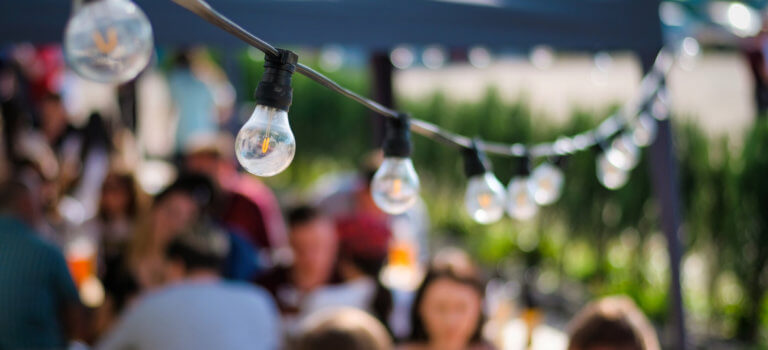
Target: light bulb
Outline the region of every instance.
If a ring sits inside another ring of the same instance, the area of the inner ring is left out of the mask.
[[[404,212],[411,207],[417,202],[419,194],[420,183],[411,159],[406,157],[386,157],[377,171],[374,176],[371,185],[372,196],[374,201],[380,209],[390,214],[399,214]]]
[[[146,67],[153,53],[153,35],[150,23],[143,11],[130,0],[97,0],[85,4],[70,18],[65,29],[64,44],[64,54],[69,66],[83,78],[104,83],[122,83],[133,79]]]
[[[483,224],[489,224],[497,221],[503,216],[505,200],[506,200],[504,188],[500,181],[490,171],[485,173],[471,177],[468,182],[465,198],[465,205],[468,212],[472,217],[476,221]]]
[[[561,170],[556,166],[546,162],[538,166],[532,173],[528,182],[529,189],[533,196],[535,202],[539,205],[548,205],[553,203],[559,199],[562,193],[562,189],[564,181],[564,176]]]
[[[285,170],[290,164],[295,154],[296,145],[294,136],[289,125],[287,112],[279,109],[258,104],[251,117],[243,126],[238,133],[235,144],[237,160],[249,172],[258,176],[273,176]]]
[[[613,140],[610,147],[606,152],[607,160],[616,167],[623,170],[628,171],[634,168],[637,164],[639,160],[639,150],[632,140],[631,135],[623,134]]]
[[[639,115],[634,122],[632,134],[632,141],[639,147],[646,147],[652,144],[656,137],[658,127],[655,119],[646,113]]]
[[[537,214],[538,208],[529,189],[527,177],[517,176],[512,179],[508,185],[507,202],[507,212],[512,218],[520,220],[526,220],[531,218]]]
[[[603,153],[598,156],[597,161],[597,175],[598,179],[603,186],[609,189],[614,190],[623,187],[627,182],[629,178],[629,175],[627,171],[619,168],[614,165],[608,160],[606,155]]]

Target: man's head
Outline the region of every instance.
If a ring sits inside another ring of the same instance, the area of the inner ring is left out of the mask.
[[[202,222],[190,226],[177,235],[168,246],[165,252],[166,258],[166,279],[170,282],[178,281],[195,276],[219,277],[221,269],[229,251],[229,240],[227,234],[222,230],[206,222]]]
[[[204,174],[215,180],[219,176],[220,172],[232,164],[231,159],[234,159],[234,150],[232,146],[234,141],[229,135],[214,133],[192,134],[184,145],[184,166],[185,170],[190,172]]]
[[[42,189],[43,183],[42,179],[34,169],[25,165],[21,165],[17,170],[17,172],[13,178],[0,184],[0,212],[14,216],[30,225],[35,225],[42,215]]]
[[[655,332],[648,321],[631,299],[624,297],[608,297],[592,303],[585,307],[571,322],[569,350],[660,350]]]
[[[290,230],[289,240],[294,259],[293,270],[294,283],[301,289],[310,290],[327,283],[331,276],[336,260],[338,248],[338,238],[333,220],[313,208],[306,206],[302,206],[292,209],[288,214],[288,218]]]
[[[0,213],[12,215],[24,221],[29,223],[30,219],[23,214],[30,212],[26,209],[33,207],[32,194],[28,186],[21,182],[16,180],[10,180],[0,184]]]
[[[175,182],[155,197],[152,209],[153,233],[162,241],[170,241],[176,234],[189,225],[197,218],[209,212],[214,201],[215,193],[215,188],[209,179],[203,175],[187,174],[181,174]]]
[[[294,350],[328,349],[345,350],[388,350],[393,348],[392,341],[384,326],[377,320],[365,312],[358,309],[348,308],[329,310],[311,315],[302,325],[302,331]]]

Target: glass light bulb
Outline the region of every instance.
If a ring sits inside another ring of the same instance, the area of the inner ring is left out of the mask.
[[[617,168],[627,171],[633,169],[637,164],[639,160],[639,149],[634,143],[630,135],[625,134],[615,138],[610,147],[606,152],[607,160]]]
[[[646,113],[642,113],[633,123],[632,140],[638,147],[646,147],[652,144],[656,137],[658,127],[655,119]]]
[[[420,184],[419,180],[412,162],[410,158],[392,157],[386,157],[377,171],[374,176],[371,185],[372,196],[374,201],[380,209],[390,214],[399,214],[404,212],[415,204],[418,200]]]
[[[483,174],[474,176],[469,179],[465,196],[465,205],[468,212],[472,217],[476,221],[483,224],[489,224],[497,221],[503,216],[506,197],[503,185],[490,171]]]
[[[69,20],[65,29],[64,44],[64,54],[69,66],[83,78],[104,83],[122,83],[133,79],[146,67],[153,53],[153,37],[151,25],[143,11],[130,0],[98,0],[83,5]]]
[[[548,205],[553,203],[559,199],[562,193],[562,189],[564,181],[564,176],[561,170],[557,167],[549,163],[545,162],[538,166],[532,173],[528,182],[529,190],[533,195],[534,201],[539,205]]]
[[[600,154],[597,159],[597,177],[601,184],[607,188],[613,190],[620,188],[626,184],[629,178],[629,175],[627,171],[617,167],[610,162],[605,154]]]
[[[286,169],[290,164],[295,154],[296,143],[288,121],[288,115],[286,111],[262,105],[257,105],[252,115],[239,131],[235,143],[236,156],[240,164],[249,172],[255,175],[264,177],[276,175]]]
[[[528,184],[528,178],[519,176],[513,178],[508,185],[507,202],[507,212],[512,218],[520,220],[526,220],[531,218],[537,214],[538,210],[533,194],[530,192]]]

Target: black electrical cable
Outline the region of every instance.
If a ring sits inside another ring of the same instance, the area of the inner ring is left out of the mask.
[[[621,110],[604,121],[598,128],[567,138],[563,138],[553,142],[528,146],[521,144],[507,144],[483,141],[477,141],[477,147],[487,153],[516,157],[542,157],[561,156],[588,149],[621,130],[631,117],[636,116],[647,100],[655,97],[664,78],[672,66],[672,55],[663,48],[657,56],[652,69],[641,81],[639,101],[633,101],[624,106]],[[247,31],[214,9],[205,0],[171,0],[194,13],[205,20],[237,37],[246,43],[268,55],[276,56],[280,54],[277,48]],[[296,71],[322,85],[359,103],[369,109],[385,117],[399,118],[401,113],[362,96],[340,85],[331,79],[309,67],[298,62]],[[410,123],[411,130],[428,138],[454,147],[467,148],[473,147],[473,139],[444,130],[434,124],[419,119],[411,118]]]

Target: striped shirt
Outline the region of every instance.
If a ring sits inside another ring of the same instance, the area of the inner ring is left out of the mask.
[[[43,349],[64,348],[66,344],[60,315],[66,305],[79,303],[79,297],[62,254],[59,249],[39,238],[34,230],[20,221],[6,216],[0,216],[0,349]]]

